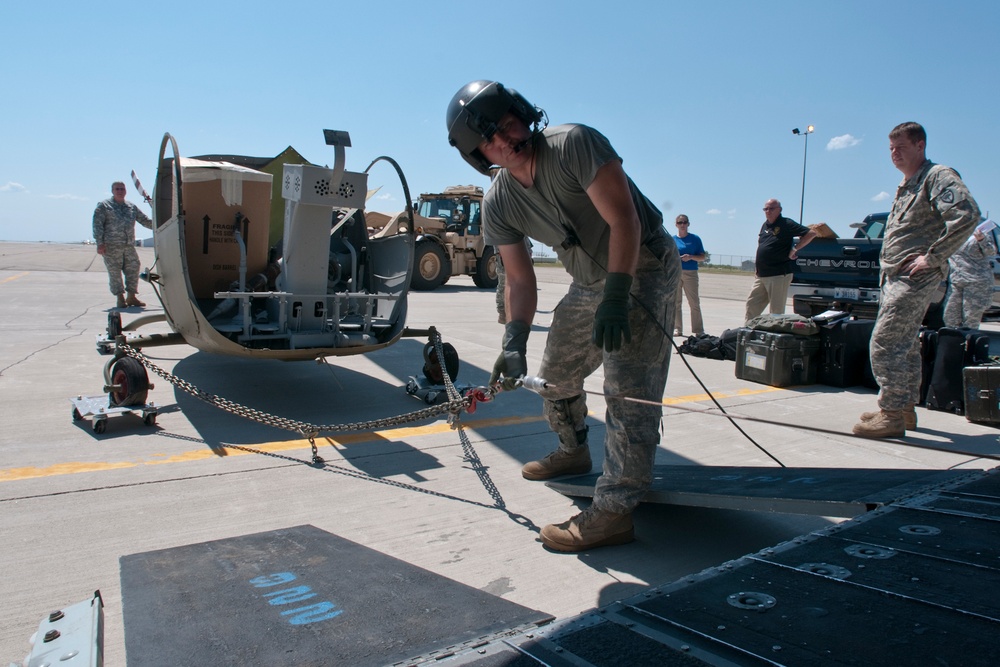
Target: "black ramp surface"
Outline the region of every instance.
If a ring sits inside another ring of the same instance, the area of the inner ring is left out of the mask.
[[[693,637],[711,637],[725,647],[738,646],[749,655],[769,660],[775,664],[814,667],[840,665],[867,667],[874,665],[996,667],[1000,649],[997,639],[1000,623],[923,603],[795,569],[783,568],[761,562],[748,561],[728,572],[635,605],[644,611],[694,632]]]
[[[551,617],[453,581],[308,525],[127,556],[120,559],[126,648],[129,665],[147,667],[162,665],[344,665],[352,667],[390,664],[430,650],[479,638],[512,627],[548,622]]]
[[[932,486],[961,479],[976,473],[959,470],[725,467],[656,465],[652,487],[644,498],[644,502],[743,510],[768,511],[850,517],[879,506],[885,505]],[[547,486],[567,496],[592,497],[599,473],[546,482]]]
[[[985,540],[983,531],[998,531],[995,523],[929,513],[917,513],[896,509],[875,519],[806,543],[790,551],[780,551],[768,556],[764,560],[837,578],[856,586],[865,586],[875,591],[883,591],[1000,621],[1000,560],[996,540]]]

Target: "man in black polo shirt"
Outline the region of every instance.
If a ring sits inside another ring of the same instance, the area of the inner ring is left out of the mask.
[[[781,216],[782,207],[777,199],[769,199],[765,204],[763,210],[767,219],[760,229],[756,259],[756,278],[746,301],[745,322],[760,315],[767,305],[771,314],[784,314],[789,286],[791,282],[797,251],[804,247],[815,238],[816,232],[788,218]],[[798,244],[794,243],[798,237]]]

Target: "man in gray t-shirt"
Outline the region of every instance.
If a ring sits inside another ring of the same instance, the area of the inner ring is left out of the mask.
[[[633,540],[632,512],[651,485],[653,464],[659,440],[660,409],[669,365],[676,293],[681,271],[676,246],[662,226],[662,216],[623,171],[621,159],[603,135],[584,125],[564,125],[548,128],[545,114],[515,91],[495,82],[476,81],[462,88],[452,100],[446,115],[450,142],[472,166],[485,175],[495,166],[500,168],[482,204],[485,242],[498,247],[506,272],[506,325],[501,352],[490,380],[512,390],[527,373],[526,348],[537,303],[535,274],[525,237],[553,247],[574,282],[554,312],[539,372],[548,386],[540,391],[545,416],[559,439],[558,449],[542,459],[524,464],[522,476],[534,480],[589,472],[592,464],[587,441],[585,379],[603,364],[606,394],[650,401],[654,404],[609,399],[606,417],[605,460],[591,507],[563,523],[544,526],[540,537],[549,549],[571,552]]]

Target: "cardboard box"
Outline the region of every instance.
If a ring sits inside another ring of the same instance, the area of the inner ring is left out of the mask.
[[[185,214],[185,252],[187,269],[192,290],[196,298],[212,298],[216,292],[229,290],[231,283],[239,279],[240,247],[233,229],[239,218],[239,230],[246,248],[247,266],[247,279],[265,270],[267,263],[272,175],[229,163],[181,158],[182,174],[182,203]]]
[[[808,225],[811,230],[816,232],[818,238],[829,239],[837,239],[838,237],[826,223],[821,222]]]

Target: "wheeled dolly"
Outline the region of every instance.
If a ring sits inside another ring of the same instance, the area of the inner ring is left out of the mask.
[[[429,405],[444,403],[448,401],[447,387],[443,384],[435,383],[426,377],[410,376],[407,383],[406,388],[407,393],[421,399]],[[464,396],[467,391],[472,388],[472,385],[461,383],[454,383],[455,388],[460,395]]]
[[[88,418],[92,418],[92,428],[95,433],[100,434],[105,432],[107,421],[110,416],[137,412],[141,413],[144,424],[148,426],[154,426],[159,409],[153,403],[130,405],[112,405],[108,395],[88,397],[80,396],[70,399],[73,405],[72,418],[74,422]]]
[[[449,378],[454,381],[459,371],[460,363],[457,352],[451,344],[443,342],[442,347],[445,363],[442,365],[433,342],[429,342],[424,346],[423,353],[424,364],[422,370],[423,376],[410,376],[406,386],[406,392],[423,400],[429,405],[447,402],[448,398],[444,375],[446,371]],[[460,396],[473,387],[467,384],[453,383]]]

